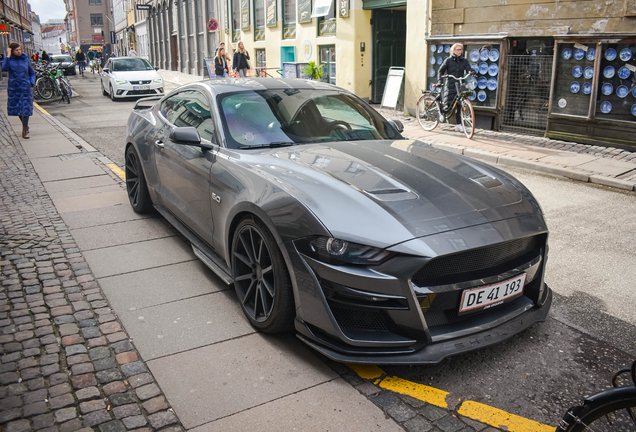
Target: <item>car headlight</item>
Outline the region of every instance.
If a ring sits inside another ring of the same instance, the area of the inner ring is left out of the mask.
[[[370,246],[355,243],[339,239],[322,236],[316,236],[301,239],[294,241],[297,250],[301,253],[319,261],[335,265],[349,264],[364,265],[378,265],[395,255],[395,253]]]
[[[125,84],[127,81],[126,80],[116,79],[115,78],[115,83],[120,84]]]
[[[161,83],[163,81],[162,78],[157,78],[153,80],[154,82]]]

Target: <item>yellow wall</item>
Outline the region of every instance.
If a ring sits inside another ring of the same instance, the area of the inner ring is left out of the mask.
[[[429,1],[412,0],[407,3],[407,13],[406,17],[407,25],[405,77],[404,111],[414,115],[417,101],[421,95],[421,90],[426,89],[426,77],[428,54],[425,41],[429,24],[428,19]]]

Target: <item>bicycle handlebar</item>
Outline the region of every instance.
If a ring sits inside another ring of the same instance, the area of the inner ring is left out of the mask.
[[[445,75],[443,75],[439,78],[453,78],[460,81],[466,79],[475,74],[475,72],[474,71],[470,71],[463,77],[459,78],[449,74]]]

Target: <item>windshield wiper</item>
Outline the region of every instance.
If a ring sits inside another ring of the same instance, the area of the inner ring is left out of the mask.
[[[279,142],[274,142],[266,144],[250,145],[242,145],[238,147],[238,149],[242,149],[263,148],[274,148],[292,146],[297,144],[293,142],[281,141]]]

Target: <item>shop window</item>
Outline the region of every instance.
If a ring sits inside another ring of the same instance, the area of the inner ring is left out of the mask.
[[[103,16],[100,12],[100,14],[90,14],[91,27],[92,26],[103,26]]]
[[[255,59],[256,61],[255,66],[257,69],[257,75],[260,76],[265,76],[266,70],[265,72],[266,64],[266,53],[265,49],[256,49],[255,52]]]
[[[616,44],[602,44],[601,62],[598,83],[597,99],[595,105],[595,117],[601,119],[631,121],[636,121],[636,43],[620,43]]]
[[[335,45],[328,45],[326,46],[320,46],[320,62],[323,66],[324,77],[323,81],[336,85],[336,64]]]
[[[296,0],[283,0],[283,39],[294,39],[296,36]]]
[[[318,19],[318,36],[328,36],[336,34],[336,11],[335,7],[336,1],[332,0],[328,11],[326,15],[320,16]]]
[[[232,41],[236,42],[240,41],[241,23],[240,18],[241,20],[240,0],[230,0],[230,7],[232,23]]]
[[[559,43],[555,54],[557,57],[554,87],[551,110],[552,114],[564,114],[584,117],[588,117],[592,90],[595,81],[594,72],[594,66],[596,55],[596,44]]]
[[[265,0],[254,0],[254,25],[255,29],[254,38],[256,41],[265,39]]]
[[[102,1],[100,0],[89,0],[89,5],[101,5],[102,3]]]

